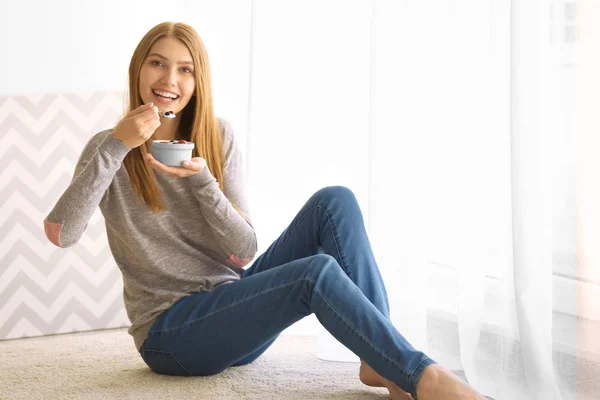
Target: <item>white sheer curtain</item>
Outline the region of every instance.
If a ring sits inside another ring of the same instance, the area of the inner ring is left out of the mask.
[[[477,389],[498,400],[537,399],[576,399],[600,398],[598,342],[577,340],[583,320],[590,330],[600,327],[598,314],[590,307],[581,307],[576,301],[599,299],[598,280],[578,274],[576,248],[574,107],[576,3],[563,1],[403,0],[278,2],[256,0],[253,4],[251,106],[247,154],[251,204],[263,250],[276,237],[311,193],[323,185],[340,184],[352,187],[361,204],[376,257],[388,288],[393,323],[412,343],[449,368],[465,376]],[[318,354],[324,360],[357,361],[355,357],[322,334]]]
[[[598,357],[577,358],[577,318],[584,317],[574,305],[579,288],[575,271],[575,201],[573,185],[573,134],[569,119],[572,108],[573,72],[564,15],[574,3],[543,1],[491,1],[439,1],[434,8],[431,3],[374,1],[374,94],[372,130],[376,145],[370,150],[373,165],[370,226],[380,262],[390,285],[394,322],[408,338],[454,370],[463,371],[469,381],[484,393],[498,399],[553,399],[574,398],[577,381],[596,370],[586,364]],[[587,395],[598,395],[599,383],[588,382]],[[404,263],[393,262],[404,254]],[[395,170],[389,169],[390,160],[394,160]]]

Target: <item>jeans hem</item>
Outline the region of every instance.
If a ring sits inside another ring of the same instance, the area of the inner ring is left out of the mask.
[[[416,392],[418,383],[425,369],[429,366],[436,363],[435,361],[428,357],[426,359],[422,360],[419,364],[411,374],[409,380],[411,388],[411,396],[415,399],[413,400],[418,400]]]

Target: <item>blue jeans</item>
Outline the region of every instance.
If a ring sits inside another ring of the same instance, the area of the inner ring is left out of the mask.
[[[372,251],[359,206],[352,191],[345,187],[335,186],[321,189],[312,196],[281,235],[243,274],[241,280],[219,286],[211,292],[200,292],[181,299],[156,319],[140,352],[147,365],[156,373],[187,376],[216,374],[229,367],[247,364],[258,358],[275,340],[282,330],[312,313],[332,335],[382,376],[394,382],[416,399],[416,386],[424,369],[435,362],[422,352],[415,350],[391,323],[386,290]]]

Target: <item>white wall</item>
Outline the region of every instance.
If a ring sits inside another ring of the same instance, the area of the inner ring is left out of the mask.
[[[332,185],[343,185],[352,189],[362,209],[365,223],[369,220],[369,169],[370,35],[371,2],[360,0],[317,0],[295,1],[261,0],[255,2],[253,25],[251,109],[249,134],[252,139],[248,148],[249,196],[259,243],[259,254],[266,250],[288,225],[313,193],[321,187]],[[286,333],[314,335],[321,327],[312,314],[289,328]]]

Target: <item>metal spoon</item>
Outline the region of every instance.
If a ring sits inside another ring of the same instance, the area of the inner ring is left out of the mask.
[[[167,111],[165,112],[159,111],[159,116],[166,119],[172,119],[176,117],[175,113],[172,111]]]

